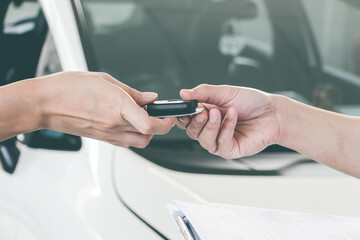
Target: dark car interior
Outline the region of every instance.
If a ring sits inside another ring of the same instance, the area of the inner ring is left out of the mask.
[[[240,56],[259,63],[256,67],[243,64],[236,65],[234,71],[228,71],[234,57],[222,54],[218,51],[219,37],[223,31],[231,33],[231,28],[223,30],[222,25],[229,19],[236,19],[246,21],[257,17],[257,6],[250,0],[206,1],[196,1],[189,4],[184,1],[170,1],[166,2],[154,0],[144,1],[126,1],[122,0],[112,2],[137,4],[132,16],[126,23],[113,27],[106,32],[95,33],[92,26],[88,27],[95,51],[98,69],[109,71],[119,79],[140,90],[150,90],[159,92],[164,99],[178,95],[179,88],[189,88],[205,82],[211,84],[229,84],[253,87],[267,91],[295,90],[307,99],[312,100],[312,89],[320,82],[329,80],[329,76],[324,76],[321,70],[322,62],[304,8],[299,0],[288,1],[276,0],[265,1],[274,34],[273,46],[274,50],[273,56],[269,56],[251,46],[246,46]],[[332,79],[333,83],[338,87],[354,93],[357,89],[340,79]],[[93,22],[90,12],[85,6],[85,16],[89,24]],[[346,0],[351,4],[355,1]]]
[[[164,99],[178,94],[178,89],[185,87],[192,87],[201,83],[206,79],[206,83],[217,84],[221,78],[224,83],[235,84],[241,72],[241,78],[247,79],[247,85],[254,85],[260,80],[264,89],[264,83],[261,79],[271,71],[269,58],[256,49],[247,48],[243,52],[243,56],[254,59],[261,64],[258,69],[245,65],[239,65],[231,75],[227,73],[232,57],[222,55],[217,49],[221,26],[229,18],[249,19],[256,16],[256,6],[250,1],[225,1],[220,3],[207,1],[196,2],[192,5],[185,4],[181,1],[171,1],[167,4],[157,1],[135,1],[138,5],[131,19],[125,24],[117,29],[112,29],[111,34],[93,34],[93,44],[97,48],[96,52],[100,68],[117,69],[115,76],[139,89],[150,89],[159,92]],[[91,23],[91,14],[85,14]],[[228,76],[227,80],[222,78]]]

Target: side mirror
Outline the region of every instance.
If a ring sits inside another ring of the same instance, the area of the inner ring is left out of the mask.
[[[31,148],[39,148],[52,150],[67,151],[77,151],[81,149],[82,143],[80,137],[64,133],[54,131],[50,130],[39,130],[34,132],[24,134],[23,144],[24,144]]]
[[[20,152],[16,145],[16,141],[17,141],[16,137],[0,142],[0,159],[1,165],[4,171],[11,174],[15,171],[16,167],[20,154]]]

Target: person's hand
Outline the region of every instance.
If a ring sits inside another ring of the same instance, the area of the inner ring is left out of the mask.
[[[177,118],[169,118],[161,119],[153,117],[149,117],[146,111],[140,107],[143,105],[154,101],[158,98],[156,93],[142,93],[118,81],[106,73],[65,72],[39,78],[39,87],[43,97],[41,102],[42,116],[40,127],[101,140],[118,146],[127,147],[132,146],[142,148],[148,145],[149,142],[154,134],[166,134],[175,124]]]
[[[177,125],[181,128],[185,128],[189,137],[193,139],[198,140],[201,145],[211,153],[215,154],[227,159],[232,159],[246,156],[254,154],[262,150],[268,146],[276,143],[279,135],[279,124],[276,115],[275,106],[271,95],[254,89],[229,86],[213,86],[203,84],[191,90],[181,90],[180,95],[184,100],[198,100],[205,108],[203,112],[190,118],[186,117],[179,118]]]

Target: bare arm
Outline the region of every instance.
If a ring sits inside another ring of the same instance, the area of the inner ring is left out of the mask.
[[[315,108],[292,100],[282,96],[269,94],[254,89],[229,86],[217,86],[201,85],[192,90],[182,90],[181,95],[185,100],[196,99],[205,104],[206,110],[193,118],[183,118],[181,123],[177,124],[181,128],[187,126],[186,131],[190,138],[198,140],[202,146],[212,153],[225,158],[237,158],[254,154],[273,144],[278,144],[295,150],[311,158],[343,172],[360,178],[360,118],[347,116]]]
[[[276,102],[277,114],[280,126],[280,134],[277,143],[284,146],[295,150],[309,157],[325,164],[331,167],[346,173],[360,178],[360,118],[347,116],[319,109],[279,96],[275,96],[274,101]]]
[[[175,118],[162,119],[151,117],[140,106],[156,100],[158,94],[152,93],[142,93],[118,81],[107,74],[101,73],[77,72],[66,72],[18,82],[0,88],[0,141],[18,134],[44,128],[97,139],[116,145],[124,147],[134,146],[139,147],[145,147],[149,142],[154,134],[166,134],[176,122]]]
[[[27,80],[0,87],[0,130],[0,141],[22,133],[36,130],[36,129],[40,128],[42,119],[41,104],[42,100],[39,91],[39,84],[37,81]]]

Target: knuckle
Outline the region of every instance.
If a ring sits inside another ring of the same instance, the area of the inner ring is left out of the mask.
[[[222,146],[226,144],[227,143],[227,139],[225,139],[225,138],[220,136],[217,140],[217,144],[220,146]]]
[[[210,141],[206,139],[204,139],[200,137],[199,140],[200,145],[211,153],[214,154],[214,151],[215,153],[217,147],[215,142],[214,141]]]
[[[203,139],[198,139],[201,146],[209,151],[210,151],[210,144],[208,142],[201,140]]]
[[[223,159],[230,160],[234,158],[229,154],[221,153],[220,153],[219,152],[219,156],[223,158]]]
[[[153,125],[152,127],[151,123],[147,122],[144,122],[140,130],[141,133],[147,135],[152,133],[153,131]]]
[[[166,127],[163,129],[162,128],[162,133],[165,134],[167,134],[169,131],[170,133],[170,131],[172,128],[172,123],[168,123]]]
[[[154,135],[150,135],[148,136],[147,136],[146,140],[146,144],[147,146],[150,142],[153,136]]]
[[[144,141],[144,142],[140,144],[140,148],[144,148],[148,146],[147,145],[149,144],[149,141]]]
[[[186,129],[186,125],[182,124],[184,123],[179,123],[179,122],[175,125],[180,129]]]
[[[209,153],[214,155],[215,153],[216,152],[212,149],[208,149],[208,151]]]
[[[104,78],[110,78],[111,77],[110,74],[109,74],[105,72],[100,72],[99,75],[100,75]]]
[[[217,146],[214,144],[211,145],[207,148],[208,152],[214,155],[215,155],[215,154],[217,150]]]
[[[224,159],[229,160],[230,159],[228,154],[225,153],[221,151],[216,151],[216,153],[213,153],[216,155]]]
[[[196,140],[197,140],[198,136],[198,135],[193,132],[190,128],[187,128],[186,131],[187,134],[191,139]]]
[[[204,84],[200,84],[198,87],[198,88],[205,89],[205,90],[209,88],[211,86],[209,84],[203,83]]]
[[[158,129],[158,133],[161,134],[166,134],[172,129],[173,123],[169,121],[169,122],[164,123],[164,127],[163,125],[162,127]]]
[[[150,143],[151,137],[152,136],[145,136],[145,138],[144,136],[139,144],[139,148],[143,148],[148,147],[146,146]]]
[[[148,145],[149,145],[149,144],[151,140],[152,136],[148,136],[150,137],[145,137],[144,139],[141,147],[144,148]]]
[[[170,132],[171,129],[169,128],[165,129],[163,129],[160,134],[164,134],[164,135]]]
[[[133,97],[139,94],[140,93],[136,90],[130,87],[128,87],[122,86],[123,89],[132,97]]]
[[[142,149],[146,147],[147,145],[147,144],[143,142],[144,143],[139,143],[134,147],[138,148],[141,148]]]

